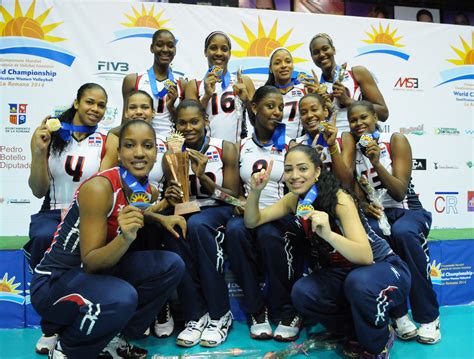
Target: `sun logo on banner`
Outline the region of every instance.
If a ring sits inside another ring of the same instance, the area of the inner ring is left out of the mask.
[[[240,64],[244,69],[243,74],[259,74],[268,75],[269,57],[273,50],[279,47],[286,47],[291,53],[303,45],[302,43],[287,45],[288,40],[294,29],[290,29],[282,35],[277,38],[278,26],[278,20],[275,20],[270,30],[267,35],[262,22],[259,16],[257,34],[254,33],[246,24],[242,22],[242,26],[247,37],[247,41],[237,36],[230,34],[230,36],[241,48],[241,50],[233,50],[232,55],[240,59],[234,61],[230,61],[229,68],[231,72],[236,72]],[[293,57],[294,63],[306,62],[304,58]],[[297,76],[298,72],[293,75]]]
[[[16,277],[14,276],[10,278],[8,276],[8,272],[6,272],[3,277],[3,278],[0,282],[0,301],[4,301],[11,302],[19,304],[23,304],[25,300],[24,296],[20,295],[22,291],[16,289],[22,284],[19,282],[14,284]]]
[[[357,49],[359,57],[360,56],[371,54],[385,54],[395,56],[407,61],[408,61],[410,55],[400,49],[406,46],[398,42],[402,39],[402,36],[396,37],[396,33],[398,29],[391,31],[389,23],[384,30],[383,26],[380,22],[378,30],[371,24],[372,33],[368,32],[364,32],[368,35],[369,39],[363,40],[362,41],[369,44],[369,45]]]
[[[67,39],[50,35],[49,33],[63,23],[57,22],[48,24],[44,24],[53,7],[49,8],[41,14],[35,17],[36,0],[32,2],[24,15],[18,0],[15,0],[13,16],[4,5],[0,5],[0,12],[4,19],[0,23],[0,54],[23,54],[36,56],[46,58],[66,65],[71,66],[75,58],[72,54],[53,44]]]
[[[451,45],[451,49],[458,55],[459,59],[447,59],[447,61],[457,66],[456,67],[448,70],[441,71],[442,82],[435,87],[451,82],[465,80],[470,80],[474,79],[474,30],[471,34],[471,44],[469,45],[467,41],[463,37],[459,36],[462,45],[462,49],[457,48]]]
[[[158,11],[155,15],[155,9],[153,4],[148,12],[147,11],[144,4],[142,4],[141,14],[135,7],[132,6],[133,14],[123,14],[128,18],[129,22],[124,22],[120,24],[128,28],[114,32],[116,37],[114,41],[117,41],[130,38],[151,38],[156,31],[160,29],[171,29],[163,26],[170,20],[161,18],[165,10]]]
[[[430,275],[432,283],[432,284],[437,285],[441,285],[442,283],[442,278],[441,263],[436,264],[436,260],[433,260],[433,261],[430,266]]]

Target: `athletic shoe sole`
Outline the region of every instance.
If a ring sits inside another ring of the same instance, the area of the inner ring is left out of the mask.
[[[299,332],[296,336],[284,338],[282,336],[278,335],[279,336],[274,336],[274,340],[278,341],[279,342],[291,342],[297,340],[299,337]]]
[[[412,331],[401,335],[397,333],[399,332],[395,331],[397,337],[402,340],[405,341],[407,341],[417,337],[418,333],[418,330],[416,329]]]
[[[273,335],[270,335],[266,333],[263,333],[259,335],[254,334],[250,333],[250,337],[253,339],[260,340],[268,340],[273,338]]]
[[[441,340],[441,336],[437,339],[420,337],[418,335],[417,341],[422,344],[426,344],[431,345],[439,343]]]
[[[192,342],[180,339],[177,339],[176,342],[177,345],[183,347],[192,347],[198,344],[200,340],[200,339],[194,342]]]

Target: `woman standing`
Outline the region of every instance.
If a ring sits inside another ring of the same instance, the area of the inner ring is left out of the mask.
[[[319,82],[326,85],[328,93],[332,94],[334,100],[334,104],[338,112],[336,125],[338,129],[339,133],[349,130],[347,119],[347,108],[355,101],[362,99],[369,101],[373,103],[380,121],[385,122],[389,116],[389,112],[383,96],[370,72],[364,66],[357,66],[350,68],[346,71],[344,67],[336,64],[335,57],[336,51],[331,37],[323,32],[314,36],[310,42],[310,53],[314,63],[318,67],[323,71]],[[342,82],[339,78],[342,72]]]
[[[178,79],[179,74],[174,72],[171,68],[171,64],[176,54],[176,40],[172,32],[166,29],[160,29],[154,33],[150,47],[150,51],[154,56],[153,66],[145,72],[129,74],[124,78],[122,86],[122,91],[124,102],[130,93],[135,90],[144,90],[152,96],[154,103],[153,108],[155,112],[152,124],[158,136],[165,139],[170,133],[173,127],[173,120],[175,113],[175,108],[180,99],[184,98],[184,93],[186,88],[187,80],[180,78]]]
[[[231,54],[231,42],[229,37],[223,32],[219,31],[215,31],[206,36],[204,47],[204,53],[207,59],[209,69],[203,79],[190,81],[186,90],[186,98],[190,99],[199,100],[205,109],[209,117],[210,136],[228,141],[234,143],[238,142],[241,138],[246,136],[248,124],[246,123],[244,111],[249,112],[251,108],[250,103],[255,90],[252,80],[248,76],[243,76],[238,72],[235,76],[228,71],[228,64]]]

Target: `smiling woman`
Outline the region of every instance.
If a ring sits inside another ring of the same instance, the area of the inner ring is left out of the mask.
[[[172,70],[171,64],[176,54],[176,39],[172,32],[166,29],[160,29],[154,33],[150,47],[150,51],[154,56],[153,66],[146,71],[127,75],[123,80],[122,89],[123,98],[125,103],[127,97],[133,90],[142,90],[150,94],[153,99],[153,108],[155,112],[152,124],[159,137],[166,138],[170,133],[173,126],[173,120],[175,113],[175,107],[184,96],[184,92],[188,81]],[[125,106],[123,120],[125,119]]]
[[[35,271],[31,285],[31,302],[39,314],[49,322],[61,327],[58,343],[51,350],[52,357],[65,357],[96,358],[102,351],[104,356],[117,355],[121,357],[146,358],[147,351],[129,344],[126,337],[136,339],[143,336],[150,323],[181,280],[184,270],[184,264],[176,254],[164,251],[128,251],[137,236],[137,231],[145,226],[145,219],[159,216],[159,221],[170,231],[175,225],[183,226],[183,218],[175,216],[160,216],[154,213],[154,207],[149,204],[157,199],[157,189],[148,184],[148,175],[156,159],[155,131],[146,121],[131,120],[122,127],[119,137],[119,154],[122,166],[98,173],[87,180],[78,190],[57,232],[54,242]],[[149,207],[143,211],[145,202]]]
[[[226,224],[226,245],[232,271],[237,276],[237,281],[244,293],[244,309],[250,318],[250,336],[255,339],[269,339],[273,337],[279,341],[297,340],[302,322],[292,305],[290,295],[292,285],[302,274],[303,255],[304,251],[300,239],[304,237],[304,232],[292,218],[287,216],[252,230],[246,228],[242,216],[235,216]],[[262,191],[259,206],[266,207],[273,204],[284,196],[283,169],[283,161],[290,139],[281,126],[284,108],[283,97],[279,89],[272,86],[263,86],[256,90],[251,106],[255,116],[255,126],[253,136],[243,140],[240,147],[240,175],[246,195],[250,192],[253,173],[267,173],[269,177],[268,186]],[[267,299],[260,290],[258,274],[263,270],[268,279]],[[269,321],[269,314],[272,319],[280,321],[274,333]],[[261,268],[256,263],[263,263]]]
[[[416,337],[419,342],[426,344],[435,344],[441,340],[439,321],[439,304],[431,282],[429,269],[425,263],[431,263],[427,246],[427,240],[432,220],[431,213],[424,209],[414,188],[411,176],[413,163],[411,147],[406,137],[399,133],[377,133],[377,115],[373,105],[366,101],[359,101],[352,104],[347,111],[351,133],[358,143],[351,147],[345,146],[343,150],[356,152],[355,169],[360,185],[364,192],[359,191],[359,199],[370,224],[377,234],[384,236],[379,221],[383,213],[388,220],[391,234],[387,239],[394,250],[409,266],[413,283],[409,297],[413,318],[422,325],[418,330],[408,317],[408,310],[406,302],[392,311],[396,333],[401,339],[406,340]],[[370,195],[370,191],[386,191],[377,204]]]
[[[336,125],[340,133],[349,130],[347,119],[347,108],[355,101],[362,99],[372,102],[374,105],[380,121],[385,122],[389,115],[388,109],[383,96],[370,72],[363,66],[348,67],[349,70],[342,76],[342,81],[340,80],[341,66],[337,65],[335,60],[336,50],[332,38],[327,34],[321,33],[316,35],[311,39],[309,48],[311,56],[315,65],[321,69],[322,73],[320,83],[325,85],[333,100],[335,108],[338,110]]]
[[[344,353],[351,357],[363,353],[363,358],[379,358],[388,353],[394,342],[394,334],[391,330],[389,316],[384,314],[395,306],[403,302],[410,286],[410,274],[405,263],[395,255],[386,242],[371,230],[364,216],[360,214],[351,195],[342,189],[330,171],[325,171],[318,153],[311,146],[297,145],[286,152],[284,167],[284,180],[290,192],[273,205],[259,209],[259,198],[268,181],[270,173],[261,171],[253,175],[244,218],[247,226],[254,229],[290,215],[299,222],[305,233],[299,240],[311,247],[305,252],[310,254],[314,270],[307,276],[298,279],[291,290],[292,303],[301,315],[322,323],[331,333],[325,333],[317,340],[322,342],[330,338],[357,338],[358,342],[357,349]],[[346,301],[349,302],[352,315],[348,313]],[[384,304],[382,310],[380,306],[381,299]]]
[[[284,103],[283,123],[286,125],[286,135],[293,139],[302,135],[303,131],[303,127],[301,124],[298,109],[299,100],[306,94],[307,90],[304,84],[299,82],[293,76],[294,65],[292,56],[288,49],[280,47],[271,52],[269,66],[269,75],[265,85],[269,85],[277,87],[283,95]]]
[[[44,198],[40,212],[32,216],[29,233],[30,241],[24,246],[24,251],[31,268],[35,268],[50,245],[57,227],[61,223],[62,213],[68,208],[76,190],[83,181],[98,171],[101,160],[105,154],[105,135],[97,131],[97,125],[104,115],[107,103],[107,95],[105,91],[100,85],[93,83],[86,83],[78,89],[76,98],[72,106],[59,116],[59,131],[55,131],[49,124],[50,116],[47,116],[33,134],[31,141],[32,158],[30,175],[28,183],[34,195],[39,198]],[[55,345],[55,334],[60,329],[43,321],[42,328],[44,334],[40,339],[36,347],[37,352],[47,352],[51,345]]]
[[[205,109],[209,117],[210,135],[234,143],[246,136],[248,124],[245,121],[244,109],[250,112],[250,101],[255,91],[252,80],[248,77],[241,74],[240,71],[235,75],[229,73],[227,67],[231,54],[231,42],[229,37],[224,33],[220,31],[216,31],[209,34],[205,41],[204,50],[204,54],[207,59],[209,69],[202,80],[196,80],[190,81],[186,91],[186,98],[190,99],[199,100]]]
[[[233,213],[233,206],[220,203],[211,198],[216,189],[236,196],[239,187],[237,147],[228,141],[211,137],[206,133],[207,115],[200,101],[187,99],[178,104],[175,126],[177,131],[181,132],[185,138],[184,145],[190,160],[189,181],[190,195],[200,203],[201,212],[187,216],[187,233],[185,239],[170,238],[164,243],[165,248],[177,252],[183,259],[186,264],[187,275],[178,288],[178,293],[186,322],[185,329],[177,336],[177,344],[188,348],[199,343],[203,346],[214,347],[224,342],[232,323],[227,285],[223,275],[223,229]],[[166,161],[164,163],[165,176],[168,180],[165,197],[172,205],[181,202],[181,186],[172,179],[171,171]]]

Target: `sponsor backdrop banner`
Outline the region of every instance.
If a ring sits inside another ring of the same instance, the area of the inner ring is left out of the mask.
[[[169,28],[178,39],[177,52],[172,68],[189,78],[202,78],[208,65],[203,52],[205,37],[213,30],[223,30],[232,38],[232,55],[229,67],[233,73],[242,65],[244,72],[253,78],[257,87],[266,80],[268,68],[268,56],[275,47],[284,46],[291,50],[295,61],[295,70],[320,73],[311,60],[308,48],[310,39],[318,32],[327,32],[333,37],[339,63],[348,62],[348,66],[364,65],[371,71],[388,104],[390,117],[383,127],[387,131],[405,133],[413,148],[415,185],[425,207],[433,213],[433,228],[473,228],[474,192],[473,142],[474,138],[474,27],[422,23],[392,20],[190,5],[101,1],[74,2],[62,1],[23,1],[3,0],[0,10],[0,176],[0,236],[27,235],[30,215],[39,210],[41,201],[33,197],[27,183],[31,156],[29,146],[32,133],[46,115],[56,115],[71,105],[79,86],[86,82],[97,82],[105,87],[109,96],[108,110],[100,126],[107,130],[119,124],[122,107],[121,82],[126,73],[146,71],[152,64],[153,58],[149,50],[152,34],[159,28]]]

